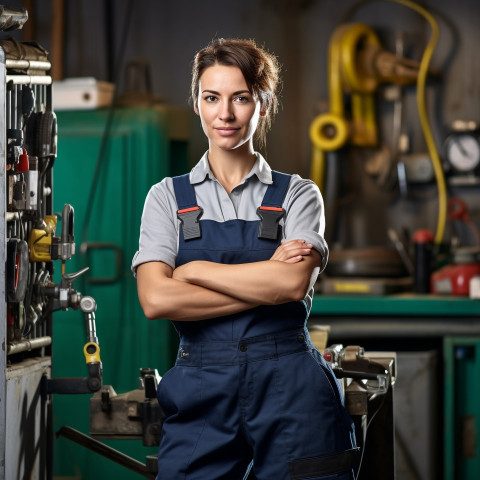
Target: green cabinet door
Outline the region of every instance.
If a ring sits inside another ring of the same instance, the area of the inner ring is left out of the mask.
[[[177,337],[169,322],[164,320],[150,321],[145,318],[138,302],[135,280],[130,270],[131,260],[138,247],[139,228],[144,201],[150,186],[167,176],[186,170],[187,137],[171,136],[170,112],[167,108],[145,108],[123,108],[115,111],[107,141],[102,144],[108,117],[108,110],[58,112],[58,153],[54,168],[54,212],[61,212],[65,203],[71,204],[75,212],[74,226],[76,253],[66,264],[66,272],[71,273],[88,266],[90,270],[74,282],[74,287],[84,295],[91,295],[97,301],[96,324],[103,365],[103,382],[113,386],[118,394],[137,388],[140,367],[157,368],[162,375],[173,363],[177,347]],[[53,316],[53,377],[87,376],[83,348],[86,340],[83,313],[71,310],[67,312],[56,312]],[[139,476],[63,438],[54,441],[54,476],[91,479],[96,478],[134,479]],[[65,424],[89,434],[89,395],[54,395],[53,408],[55,431]],[[156,448],[144,448],[139,440],[115,440],[104,442],[144,463],[146,454],[154,453]],[[55,281],[60,279],[60,264],[56,264]],[[182,117],[177,111],[175,117],[181,121]],[[99,160],[100,149],[104,153]]]

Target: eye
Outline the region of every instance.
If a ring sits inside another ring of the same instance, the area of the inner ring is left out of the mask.
[[[241,103],[246,103],[250,101],[249,97],[245,96],[239,96],[235,98],[235,101]]]
[[[217,99],[217,97],[213,95],[208,95],[204,97],[204,100],[207,102],[212,103],[216,101]]]

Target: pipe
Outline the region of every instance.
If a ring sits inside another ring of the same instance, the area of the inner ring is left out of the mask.
[[[103,456],[136,473],[152,480],[155,478],[155,474],[148,471],[146,465],[102,443],[68,426],[63,426],[56,434],[57,438],[63,436],[96,453]]]
[[[14,84],[33,85],[51,85],[53,79],[49,76],[42,76],[20,75],[6,75],[6,83],[11,82]]]
[[[47,61],[26,60],[22,60],[6,59],[5,64],[7,68],[33,69],[36,70],[43,70],[48,71],[51,67],[51,63]]]
[[[29,340],[25,340],[19,343],[7,344],[7,356],[15,354],[22,352],[29,351],[51,345],[52,341],[51,337],[46,336],[44,337],[40,337]]]

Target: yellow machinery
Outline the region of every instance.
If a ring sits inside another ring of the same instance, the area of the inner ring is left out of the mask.
[[[378,139],[375,112],[375,93],[380,83],[385,82],[401,85],[417,83],[417,103],[422,129],[433,164],[438,189],[439,209],[435,241],[440,244],[444,234],[447,211],[447,203],[445,181],[439,155],[434,143],[426,111],[425,100],[425,85],[431,59],[438,37],[438,26],[434,18],[424,8],[409,0],[385,0],[395,3],[401,4],[416,11],[426,19],[431,27],[432,33],[420,63],[397,56],[382,49],[380,42],[375,32],[367,25],[360,23],[342,24],[337,27],[332,35],[329,46],[328,67],[329,111],[316,117],[311,124],[309,133],[312,144],[311,178],[322,188],[324,180],[325,152],[338,150],[347,144],[360,147],[377,147]],[[351,111],[347,114],[344,99],[346,95],[350,96]]]

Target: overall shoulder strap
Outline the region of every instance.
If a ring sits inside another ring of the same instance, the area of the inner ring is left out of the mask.
[[[191,185],[189,178],[189,173],[183,175],[172,177],[173,185],[176,199],[179,210],[192,207],[197,206],[196,196],[193,185]]]
[[[277,240],[278,236],[278,227],[279,221],[284,217],[285,212],[282,207],[289,185],[292,176],[272,170],[272,175],[273,183],[268,186],[261,205],[257,210],[257,214],[260,218],[260,222],[258,238]]]
[[[287,193],[289,185],[291,179],[291,175],[279,172],[272,170],[272,177],[273,183],[269,185],[267,189],[262,202],[262,206],[271,207],[282,207],[283,202]]]
[[[184,175],[173,177],[173,186],[178,208],[177,215],[181,222],[184,241],[201,237],[201,229],[199,220],[203,213],[203,209],[197,205],[196,197],[193,185],[191,185],[189,178],[189,174],[184,174]]]

